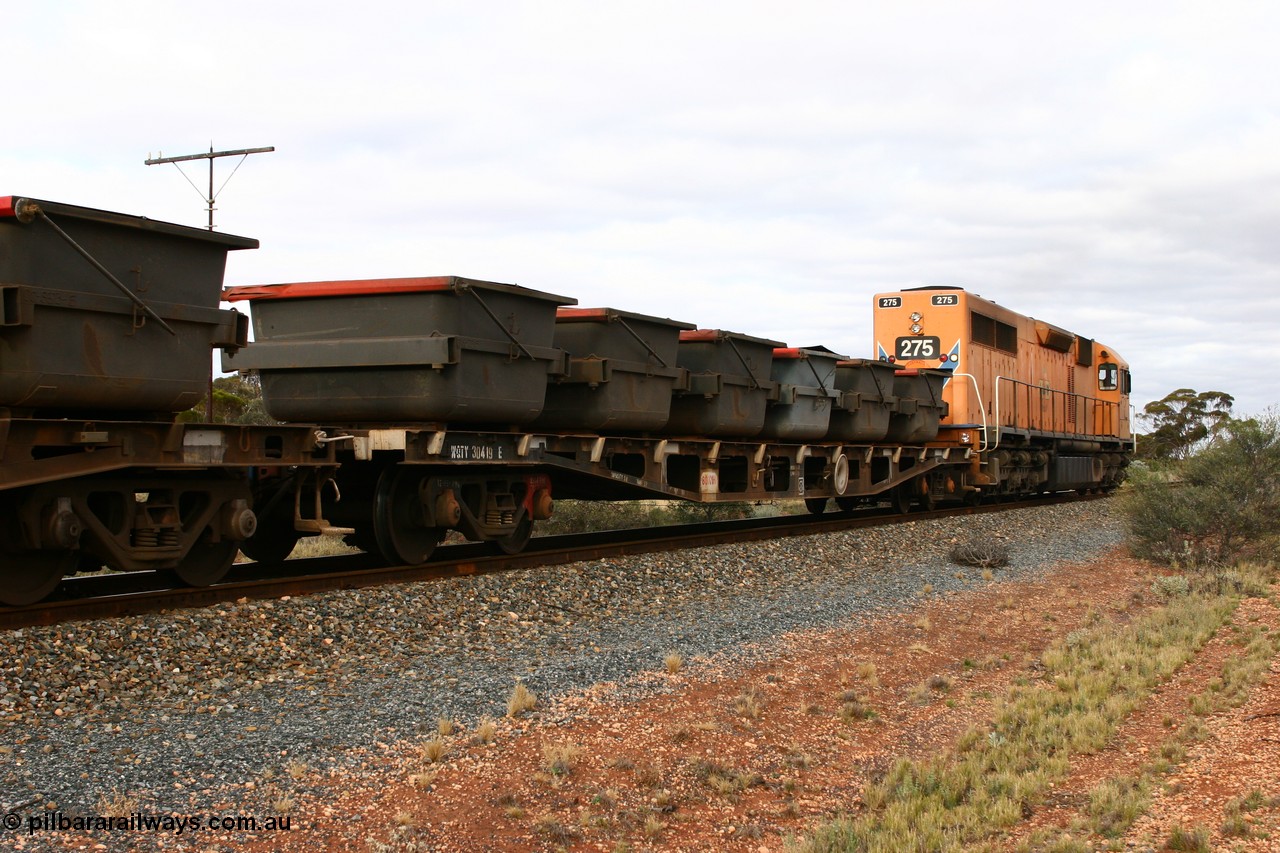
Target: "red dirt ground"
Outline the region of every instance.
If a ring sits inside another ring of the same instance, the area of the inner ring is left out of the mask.
[[[450,734],[443,759],[431,763],[414,744],[377,745],[359,771],[320,779],[322,795],[292,799],[293,832],[258,838],[252,850],[678,850],[775,851],[808,828],[859,808],[862,786],[901,756],[922,757],[948,748],[966,728],[990,718],[993,701],[1052,641],[1085,624],[1088,614],[1127,619],[1156,604],[1148,591],[1156,568],[1117,551],[1092,564],[1062,565],[1035,582],[975,580],[970,591],[934,597],[871,628],[800,633],[784,637],[765,663],[724,673],[713,662],[693,661],[671,675],[655,660],[653,679],[669,682],[672,692],[627,702],[627,686],[603,685],[525,718],[499,721],[494,742],[481,745],[472,731]],[[1159,850],[1174,825],[1213,829],[1213,849],[1277,849],[1280,809],[1270,801],[1245,815],[1252,828],[1249,839],[1221,836],[1226,802],[1256,789],[1270,799],[1280,795],[1280,682],[1271,676],[1255,687],[1245,705],[1206,717],[1208,737],[1193,746],[1120,846]],[[1100,779],[1134,771],[1189,713],[1186,699],[1219,675],[1230,637],[1223,631],[1129,718],[1106,750],[1076,759],[1070,775],[1008,840],[1010,848],[1036,828],[1065,827]],[[1280,629],[1280,614],[1269,599],[1248,599],[1233,618],[1240,626],[1256,621]],[[858,720],[855,701],[875,714]],[[227,836],[221,843],[240,847],[247,839]]]

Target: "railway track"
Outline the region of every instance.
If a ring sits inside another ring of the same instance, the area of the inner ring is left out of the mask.
[[[1090,499],[1067,494],[1011,502],[951,507],[902,515],[880,507],[850,512],[795,515],[533,538],[519,555],[496,554],[482,542],[440,547],[431,563],[415,566],[388,566],[376,555],[358,554],[287,561],[266,577],[255,563],[237,564],[222,582],[203,588],[173,587],[171,573],[146,571],[66,578],[51,598],[29,606],[0,608],[0,630],[140,614],[171,609],[194,608],[243,599],[266,599],[488,573],[653,552],[674,551],[720,544],[786,538],[923,520],[994,512]]]

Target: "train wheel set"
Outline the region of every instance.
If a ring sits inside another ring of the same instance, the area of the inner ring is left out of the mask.
[[[943,502],[1066,490],[1110,490],[1121,482],[1133,446],[1128,427],[1128,368],[1112,350],[950,288],[876,295],[877,359],[863,359],[611,308],[579,309],[570,298],[516,286],[452,277],[313,282],[221,289],[227,251],[257,247],[257,241],[93,209],[15,197],[0,200],[0,604],[39,602],[69,573],[86,570],[163,570],[196,587],[219,581],[239,550],[264,563],[282,561],[303,535],[335,534],[394,563],[421,564],[451,530],[517,554],[556,499],[724,501],[802,499],[811,513],[887,501],[902,512]],[[212,348],[221,349],[224,370],[257,373],[273,426],[184,423],[176,417],[204,397]],[[218,308],[220,299],[251,304],[253,343],[243,314]]]

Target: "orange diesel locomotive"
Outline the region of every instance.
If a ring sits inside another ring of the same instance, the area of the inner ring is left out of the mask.
[[[938,440],[972,444],[979,450],[961,483],[932,484],[935,490],[962,487],[971,494],[1009,494],[1070,489],[1114,489],[1121,481],[1134,445],[1130,424],[1131,377],[1127,363],[1109,346],[1005,308],[961,288],[933,286],[874,296],[874,335],[878,358],[904,369],[940,369],[952,373],[943,390],[949,408]]]

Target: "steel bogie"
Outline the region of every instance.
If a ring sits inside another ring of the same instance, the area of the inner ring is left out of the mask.
[[[82,566],[128,571],[155,570],[172,571],[184,583],[207,586],[224,576],[241,544],[259,533],[251,480],[293,470],[332,470],[334,450],[321,432],[302,426],[248,426],[135,421],[93,421],[62,419],[0,418],[0,432],[5,438],[0,476],[0,511],[8,521],[0,530],[0,557],[7,566],[0,581],[0,603],[29,603],[49,594],[63,575]],[[276,528],[282,516],[274,515],[266,537],[291,535]]]
[[[341,497],[324,511],[335,524],[350,527],[349,543],[394,562],[413,565],[428,561],[436,545],[453,531],[467,540],[496,542],[509,553],[516,553],[528,543],[535,520],[550,518],[553,506],[551,480],[546,475],[516,468],[495,467],[490,464],[463,466],[415,464],[424,461],[422,455],[378,453],[364,460],[345,458],[336,478],[335,496]]]
[[[226,471],[198,478],[162,472],[127,472],[55,482],[3,493],[0,502],[12,522],[5,528],[0,548],[18,561],[34,563],[56,554],[87,558],[98,564],[121,570],[176,569],[188,558],[216,551],[234,557],[236,545],[257,530],[246,481]],[[228,558],[219,572],[209,567],[192,574],[193,582],[212,583],[231,565]]]

